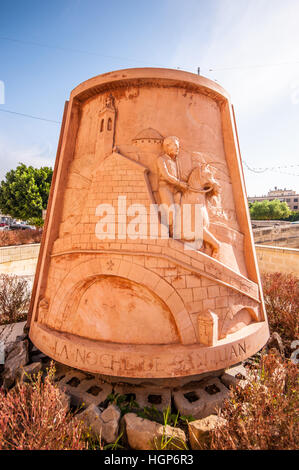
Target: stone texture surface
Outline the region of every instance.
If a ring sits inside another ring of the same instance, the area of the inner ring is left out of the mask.
[[[171,406],[171,392],[170,388],[157,387],[149,386],[132,386],[125,384],[120,385],[116,385],[114,388],[115,393],[122,395],[131,395],[141,408],[154,406],[161,411],[165,410],[169,406]]]
[[[96,374],[100,379],[107,383],[111,383],[113,386],[120,385],[125,382],[125,384],[136,387],[143,387],[145,386],[153,389],[160,388],[171,389],[177,387],[181,387],[186,384],[192,381],[199,381],[207,377],[221,377],[225,371],[225,369],[221,369],[216,371],[210,371],[205,373],[189,376],[174,377],[156,378],[135,378],[130,377],[122,378],[114,376],[109,376],[101,374]]]
[[[291,258],[288,254],[288,249],[298,249],[299,226],[290,222],[280,223],[277,221],[269,220],[267,225],[257,227],[255,226],[267,221],[253,221],[253,232],[255,243],[257,244],[257,248],[273,248],[272,256],[273,254],[275,258],[271,260],[271,271],[274,269],[276,260],[279,264],[282,260],[279,249],[275,251],[275,248],[280,248],[283,254],[286,249],[285,256],[287,262],[283,263],[285,268],[287,267]],[[295,272],[299,273],[298,266]],[[296,254],[294,253],[295,261],[296,259]],[[295,263],[291,264],[295,267]]]
[[[288,274],[292,274],[299,277],[299,249],[289,247],[290,239],[283,242],[287,243],[284,247],[280,246],[275,246],[263,244],[263,245],[256,244],[255,247],[256,247],[257,257],[260,269],[263,272],[280,272]],[[296,237],[294,242],[298,243],[298,238]]]
[[[42,368],[42,364],[39,360],[38,362],[34,362],[25,366],[21,367],[18,373],[18,376],[21,381],[29,381],[31,377],[38,373],[41,369]]]
[[[11,344],[7,352],[7,355],[5,359],[4,371],[2,375],[3,382],[3,386],[6,388],[10,387],[18,377],[20,372],[21,367],[27,365],[29,357],[28,354],[28,339],[23,341],[19,341]]]
[[[198,450],[203,449],[203,447],[209,444],[211,437],[212,432],[217,428],[224,426],[228,422],[224,418],[214,415],[210,415],[205,418],[198,420],[193,421],[188,423],[188,428],[190,445],[192,450]]]
[[[246,369],[243,365],[239,365],[237,366],[229,369],[228,368],[222,376],[221,374],[221,380],[224,385],[229,388],[230,386],[234,387],[237,385],[244,387],[247,383],[247,373]]]
[[[173,393],[174,402],[179,412],[183,415],[190,415],[196,418],[203,418],[217,412],[217,408],[221,406],[225,399],[228,398],[229,392],[228,388],[217,378],[211,377],[197,383],[187,385],[178,390],[174,390]]]
[[[100,437],[102,432],[102,426],[101,413],[99,409],[96,405],[92,404],[90,404],[87,408],[77,415],[76,415],[75,419],[76,419],[83,422],[93,433],[96,437]]]
[[[102,75],[83,83],[73,90],[64,119],[62,138],[58,152],[59,164],[53,180],[46,222],[46,232],[43,240],[32,297],[30,338],[38,348],[56,360],[85,371],[120,377],[160,378],[189,376],[224,368],[243,360],[261,348],[268,339],[268,329],[260,296],[260,285],[254,250],[245,188],[232,109],[227,93],[217,84],[202,77],[182,71],[159,69],[131,69]],[[166,204],[169,208],[174,201],[181,207],[200,205],[203,244],[185,231],[177,238],[178,212],[176,208],[169,221],[170,238],[161,236],[166,224],[158,217],[156,226],[150,216],[153,204]],[[129,224],[136,205],[141,203],[145,212],[135,225]],[[103,204],[108,209],[107,236],[101,232]],[[115,237],[112,224],[113,215],[117,215]],[[158,228],[158,237],[151,237],[153,228]],[[186,243],[194,243],[191,250],[186,248]]]
[[[0,247],[0,274],[12,274],[25,277],[30,283],[34,281],[33,280],[37,263],[37,259],[39,252],[40,244],[27,244],[23,245],[13,246],[8,246]]]
[[[59,387],[71,396],[71,401],[74,406],[79,406],[83,403],[86,405],[94,404],[96,407],[106,400],[107,396],[112,392],[112,385],[103,382],[96,377],[86,373],[67,368],[64,370],[60,370],[57,375],[57,380]]]
[[[163,436],[167,439],[172,438],[168,448],[177,449],[183,449],[186,442],[186,437],[184,431],[178,428],[175,428],[167,425],[165,428],[161,424],[145,419],[139,417],[133,413],[128,413],[123,417],[128,443],[132,449],[143,450],[161,449],[161,440]]]
[[[10,344],[14,343],[16,341],[17,337],[23,335],[24,327],[26,325],[26,321],[21,322],[13,323],[5,325],[0,325],[0,341],[4,343],[5,347],[6,347]]]
[[[118,407],[114,405],[110,405],[101,413],[102,425],[102,436],[106,443],[110,443],[115,442],[118,436],[119,430],[119,425],[121,413]]]
[[[90,404],[88,407],[76,416],[76,420],[81,420],[90,428],[94,435],[101,438],[107,443],[112,443],[117,439],[118,435],[120,416],[120,410],[114,405],[109,405],[102,413],[96,405]]]

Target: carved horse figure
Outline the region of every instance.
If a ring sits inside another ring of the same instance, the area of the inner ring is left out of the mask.
[[[219,191],[219,186],[217,182],[214,178],[210,166],[207,164],[201,164],[192,170],[188,178],[188,189],[183,194],[181,200],[181,204],[199,204],[201,207],[202,225],[203,223],[203,241],[210,245],[212,248],[212,255],[213,257],[217,256],[220,247],[220,243],[216,238],[209,230],[209,217],[206,205],[207,199],[217,195]]]

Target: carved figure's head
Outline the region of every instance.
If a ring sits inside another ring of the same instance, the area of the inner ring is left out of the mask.
[[[207,197],[217,196],[220,191],[220,184],[216,181],[212,167],[209,164],[203,163],[195,167],[190,174],[188,179],[188,183],[191,188],[199,189],[204,192],[206,192]]]
[[[163,148],[166,154],[170,156],[171,158],[175,158],[178,155],[179,151],[179,139],[175,136],[169,136],[165,138],[163,142]]]

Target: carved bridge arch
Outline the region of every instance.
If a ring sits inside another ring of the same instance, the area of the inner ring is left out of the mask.
[[[109,276],[116,276],[128,280],[145,287],[165,304],[173,317],[182,344],[193,344],[197,342],[195,330],[190,317],[181,298],[175,289],[167,282],[156,273],[140,265],[128,260],[117,257],[103,255],[99,255],[81,263],[71,270],[65,277],[52,301],[50,306],[49,317],[54,328],[59,330],[63,330],[63,325],[68,317],[74,310],[74,305],[79,303],[84,291],[93,283],[96,278],[104,275]]]

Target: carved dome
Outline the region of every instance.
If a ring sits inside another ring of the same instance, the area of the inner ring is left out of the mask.
[[[137,134],[133,140],[133,142],[139,141],[142,140],[149,140],[160,141],[164,140],[164,137],[156,130],[152,128],[148,128],[141,131]]]

